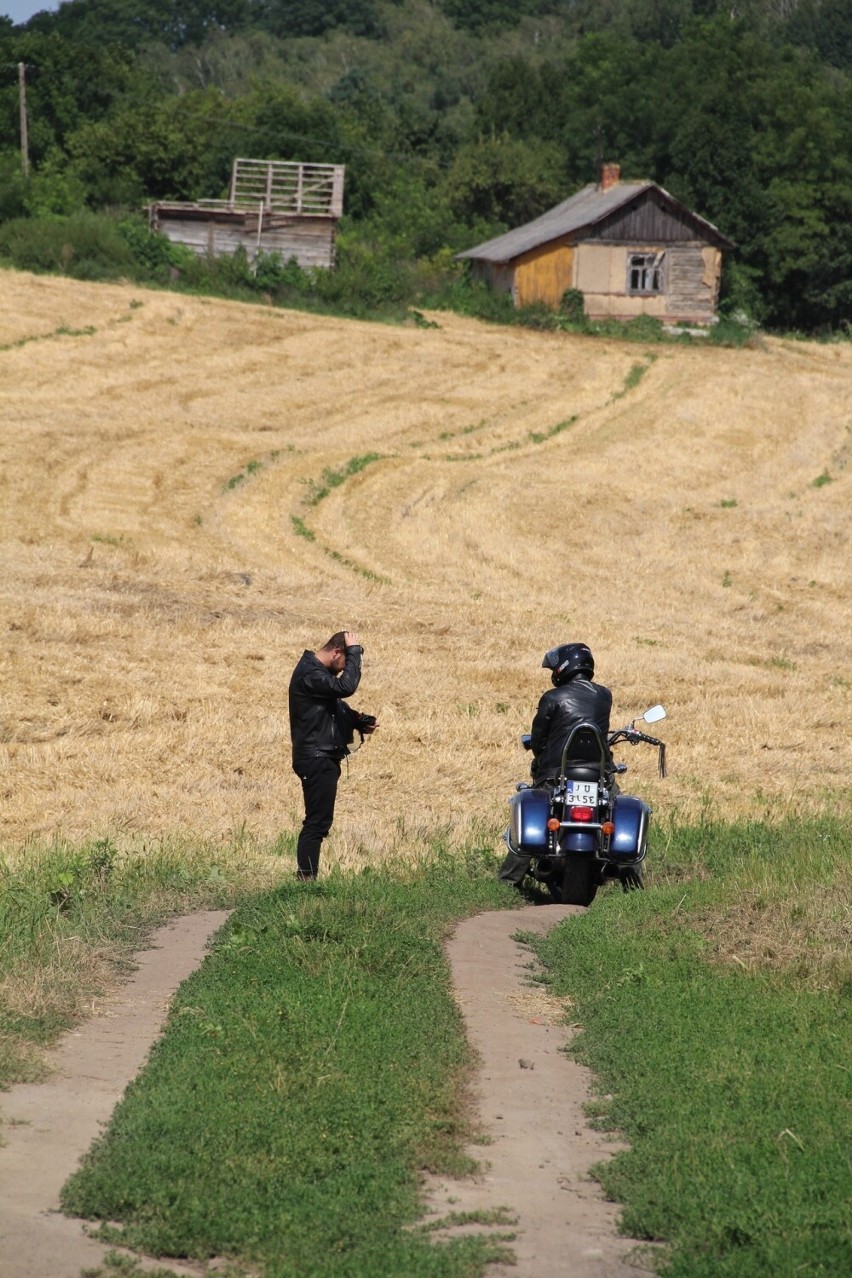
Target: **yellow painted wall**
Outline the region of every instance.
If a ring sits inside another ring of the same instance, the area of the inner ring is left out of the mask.
[[[574,287],[573,274],[573,247],[568,243],[556,244],[551,243],[522,256],[515,264],[513,293],[515,306],[522,307],[539,301],[553,307],[558,307],[565,292]]]

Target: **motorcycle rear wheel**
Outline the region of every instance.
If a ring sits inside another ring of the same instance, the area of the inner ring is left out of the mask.
[[[566,904],[589,906],[595,898],[598,886],[598,866],[593,860],[578,857],[567,859],[561,893],[561,903]]]

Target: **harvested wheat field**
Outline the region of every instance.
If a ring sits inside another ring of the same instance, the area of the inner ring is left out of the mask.
[[[267,850],[299,821],[300,789],[290,769],[286,687],[295,660],[340,628],[356,629],[367,651],[355,706],[378,714],[382,726],[346,769],[325,866],[413,856],[439,834],[455,845],[472,834],[499,842],[508,793],[529,765],[517,743],[546,684],[540,656],[557,641],[586,640],[596,653],[599,677],[614,689],[616,725],[658,700],[666,704],[670,778],[656,779],[654,751],[631,751],[628,787],[657,803],[658,814],[764,815],[767,811],[812,810],[849,787],[850,628],[848,523],[852,469],[852,346],[759,340],[747,350],[630,343],[500,328],[441,313],[432,327],[390,327],[112,285],[1,273],[0,396],[2,403],[2,703],[0,741],[2,843],[8,851],[109,836],[125,849],[173,837]]]

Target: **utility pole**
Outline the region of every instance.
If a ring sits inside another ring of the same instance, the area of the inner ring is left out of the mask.
[[[21,61],[18,65],[21,151],[23,176],[26,180],[29,175],[29,162],[26,99],[25,63]]]

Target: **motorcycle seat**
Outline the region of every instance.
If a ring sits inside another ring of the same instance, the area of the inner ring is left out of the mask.
[[[565,773],[566,777],[573,780],[592,782],[599,782],[601,779],[601,770],[600,766],[587,763],[573,763],[569,760],[566,764]]]

